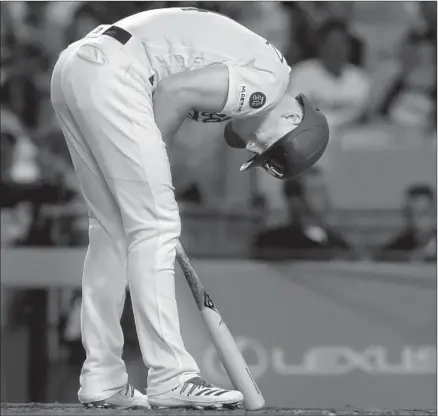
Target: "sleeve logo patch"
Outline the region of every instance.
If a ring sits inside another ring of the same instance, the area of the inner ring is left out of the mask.
[[[256,92],[250,95],[249,104],[251,108],[260,108],[265,104],[266,100],[266,95],[261,92]]]

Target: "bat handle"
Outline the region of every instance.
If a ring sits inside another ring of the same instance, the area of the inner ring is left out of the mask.
[[[191,264],[189,259],[182,245],[178,239],[176,246],[176,257],[185,277],[199,309],[202,310],[203,306],[205,289],[204,288],[194,269]]]
[[[187,255],[180,241],[181,240],[177,240],[176,247],[176,255],[178,259],[181,258],[187,258]]]

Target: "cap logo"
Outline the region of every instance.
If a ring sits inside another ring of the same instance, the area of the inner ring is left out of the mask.
[[[266,95],[261,92],[256,92],[250,95],[249,104],[251,108],[260,108],[265,104],[266,100]]]

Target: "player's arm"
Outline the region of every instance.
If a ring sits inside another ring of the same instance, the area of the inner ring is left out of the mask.
[[[153,100],[155,121],[162,135],[164,141],[167,142],[176,132],[191,110],[196,109],[201,109],[205,111],[220,113],[223,109],[226,103],[228,95],[228,70],[226,65],[218,64],[201,69],[179,73],[166,78],[159,83],[153,95]]]

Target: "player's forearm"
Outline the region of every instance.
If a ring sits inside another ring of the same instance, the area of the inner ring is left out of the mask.
[[[162,134],[164,142],[168,141],[176,132],[191,110],[196,109],[201,109],[205,111],[220,112],[224,107],[227,99],[228,87],[228,70],[225,65],[219,64],[196,70],[175,74],[161,81],[154,93],[153,100],[155,121]]]

